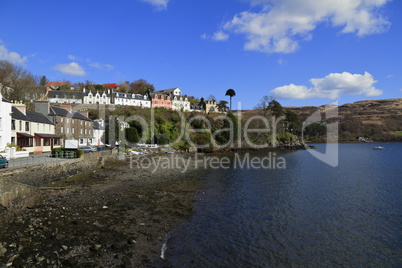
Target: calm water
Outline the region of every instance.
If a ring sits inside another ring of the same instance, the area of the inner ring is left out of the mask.
[[[352,266],[371,267],[402,267],[402,143],[380,144],[386,148],[380,152],[371,149],[378,144],[339,144],[339,166],[334,168],[323,163],[304,151],[278,153],[277,157],[283,157],[286,161],[286,170],[263,170],[241,169],[215,170],[202,180],[206,188],[197,195],[194,216],[179,226],[177,230],[171,233],[164,256],[168,265],[176,267],[297,267],[301,266],[316,267]],[[324,151],[325,144],[316,144],[317,151]],[[259,153],[252,156],[266,157],[268,153]]]

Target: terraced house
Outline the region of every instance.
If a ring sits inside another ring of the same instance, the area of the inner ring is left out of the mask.
[[[110,91],[93,91],[89,90],[89,91],[84,88],[83,91],[83,103],[86,104],[103,104],[107,105],[111,103],[110,98]]]
[[[12,104],[11,136],[11,142],[18,145],[22,149],[31,153],[37,154],[35,153],[50,152],[55,147],[60,147],[60,137],[55,134],[55,126],[47,117],[42,114],[26,110],[25,104],[17,103]]]
[[[94,129],[94,122],[86,116],[79,112],[72,110],[71,104],[63,104],[59,107],[54,106],[50,106],[49,102],[42,101],[35,103],[35,111],[40,113],[46,116],[49,120],[55,124],[55,134],[60,136],[63,139],[72,139],[79,140],[79,145],[95,144]]]

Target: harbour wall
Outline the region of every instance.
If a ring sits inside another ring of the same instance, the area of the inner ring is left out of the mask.
[[[26,207],[32,204],[42,196],[43,196],[44,192],[63,190],[44,187],[42,186],[58,180],[84,172],[96,168],[99,164],[103,164],[105,160],[109,159],[116,158],[118,150],[103,152],[99,157],[97,153],[83,155],[83,157],[79,159],[72,159],[64,161],[48,163],[34,166],[23,167],[18,169],[0,171],[0,205],[4,210],[19,209]]]

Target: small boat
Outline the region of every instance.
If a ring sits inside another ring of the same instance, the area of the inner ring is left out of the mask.
[[[374,149],[372,150],[383,150],[384,148],[385,147],[377,146],[372,148]]]

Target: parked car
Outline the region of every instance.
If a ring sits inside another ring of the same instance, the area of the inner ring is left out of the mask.
[[[0,155],[0,167],[5,168],[9,167],[8,166],[8,161],[4,156]]]
[[[97,149],[91,146],[83,146],[78,149],[85,151],[83,152],[85,153],[97,152]]]

